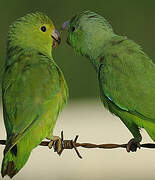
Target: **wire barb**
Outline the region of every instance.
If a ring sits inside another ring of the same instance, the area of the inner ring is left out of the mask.
[[[62,132],[61,130],[61,134],[62,146],[63,144],[62,148],[61,153],[58,154],[61,155],[64,149],[74,149],[79,158],[83,159],[82,158],[82,157],[79,152],[76,146],[76,142],[79,136],[77,134],[76,136],[73,142],[73,140],[64,140],[63,130]]]

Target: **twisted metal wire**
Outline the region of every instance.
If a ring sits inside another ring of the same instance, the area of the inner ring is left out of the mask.
[[[61,152],[57,153],[60,155],[62,154],[63,150],[68,149],[74,149],[79,158],[83,159],[82,158],[82,157],[79,152],[77,148],[77,147],[90,148],[100,148],[107,149],[122,148],[126,148],[127,144],[100,144],[84,143],[78,143],[77,140],[79,136],[77,134],[74,140],[64,140],[63,131],[61,133],[62,147]],[[155,148],[155,144],[151,143],[146,143],[144,144],[140,144],[140,147],[143,148],[153,148],[153,149]],[[42,141],[40,144],[40,146],[48,146],[48,145],[50,141]],[[6,143],[6,141],[4,140],[0,140],[0,144],[3,145],[7,144]],[[56,152],[56,147],[54,147],[54,148]]]

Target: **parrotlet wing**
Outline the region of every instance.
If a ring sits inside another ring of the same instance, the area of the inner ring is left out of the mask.
[[[55,64],[51,63],[51,60],[44,56],[35,54],[30,56],[23,56],[19,57],[17,61],[7,67],[4,75],[3,82],[3,96],[4,112],[4,116],[7,133],[7,145],[5,151],[6,152],[10,150],[27,132],[31,130],[31,129],[36,123],[41,126],[39,130],[43,132],[38,132],[38,136],[46,136],[49,130],[43,127],[43,121],[45,121],[45,126],[50,124],[52,128],[55,123],[58,114],[66,100],[66,90],[62,80],[61,73]],[[50,113],[51,108],[51,115],[48,116],[46,120],[41,117],[45,117],[44,114]],[[56,115],[52,115],[53,111]],[[51,120],[47,119],[51,116]],[[44,135],[40,135],[40,133]],[[49,121],[49,123],[46,122]]]
[[[101,94],[105,96],[116,105],[123,110],[129,111],[131,113],[141,118],[149,120],[155,122],[155,65],[147,56],[147,55],[142,52],[138,45],[131,41],[127,39],[126,40],[111,44],[105,50],[106,53],[102,59],[102,63],[99,69],[99,81],[101,92]]]

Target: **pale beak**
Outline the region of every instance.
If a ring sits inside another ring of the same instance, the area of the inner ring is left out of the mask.
[[[53,40],[57,42],[58,44],[59,45],[61,41],[60,37],[60,33],[55,29],[54,28],[52,35]]]
[[[69,21],[65,21],[61,28],[63,30],[67,30],[68,32],[68,26],[70,21],[68,20]]]

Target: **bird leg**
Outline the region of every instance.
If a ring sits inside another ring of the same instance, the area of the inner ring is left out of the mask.
[[[127,143],[126,149],[128,153],[129,152],[131,151],[132,152],[136,152],[138,147],[140,150],[140,142],[137,140],[133,138]]]

